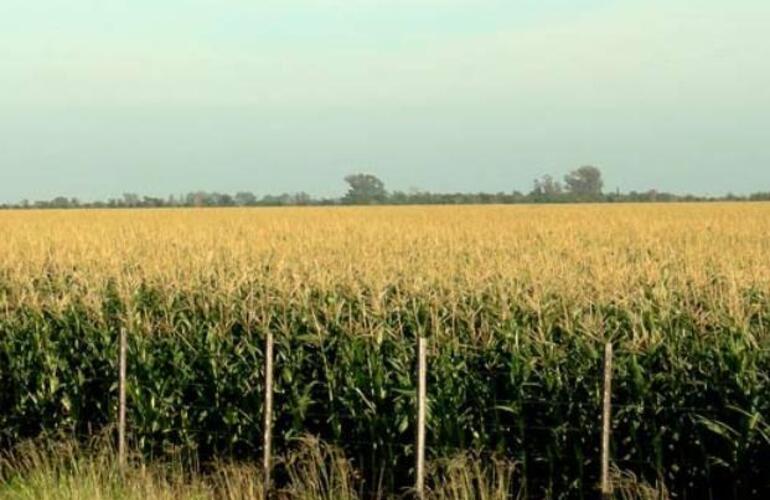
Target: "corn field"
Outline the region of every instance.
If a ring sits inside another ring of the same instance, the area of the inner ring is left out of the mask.
[[[265,335],[275,335],[274,449],[281,456],[312,435],[344,456],[358,477],[352,490],[362,497],[389,496],[409,491],[414,471],[416,337],[429,338],[427,454],[433,470],[430,491],[448,491],[448,476],[484,463],[504,481],[507,496],[525,498],[594,498],[599,478],[604,343],[614,344],[611,460],[620,490],[625,477],[663,486],[677,498],[767,498],[770,483],[770,204],[712,204],[465,207],[402,207],[0,212],[0,447],[10,451],[27,440],[47,436],[83,442],[114,427],[117,413],[118,333],[124,328],[128,336],[128,435],[131,448],[146,459],[210,463],[223,459],[256,464],[262,450]],[[291,483],[291,467],[276,466],[276,483]]]

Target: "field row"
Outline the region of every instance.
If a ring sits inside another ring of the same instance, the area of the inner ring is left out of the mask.
[[[770,355],[766,331],[767,317],[757,316],[746,333],[727,323],[703,331],[699,317],[670,299],[649,309],[645,327],[664,336],[635,339],[627,314],[613,305],[593,305],[590,315],[605,330],[567,329],[560,316],[540,317],[528,309],[510,308],[505,314],[479,311],[484,324],[496,325],[480,339],[474,323],[455,322],[415,297],[408,302],[412,309],[389,308],[390,314],[369,321],[354,308],[357,297],[335,297],[349,308],[299,307],[260,310],[251,323],[240,321],[250,313],[206,295],[170,298],[144,289],[145,299],[137,299],[128,341],[128,417],[131,443],[149,456],[161,456],[172,451],[205,460],[220,456],[259,458],[262,442],[262,412],[264,373],[264,333],[271,329],[276,334],[275,443],[277,454],[286,452],[292,440],[308,433],[339,446],[361,469],[370,484],[386,481],[393,491],[410,484],[414,462],[415,378],[415,335],[425,331],[431,338],[428,360],[428,457],[450,456],[464,449],[498,453],[523,465],[522,479],[532,491],[591,491],[597,482],[601,422],[602,350],[605,338],[616,345],[613,403],[613,463],[653,482],[662,478],[673,491],[719,491],[728,477],[739,491],[770,491],[764,468],[770,455],[766,417],[770,412]],[[99,312],[71,297],[66,310],[19,308],[2,316],[0,323],[0,438],[9,445],[42,433],[89,436],[116,422],[117,384],[117,331],[127,324],[124,305],[108,293]],[[167,303],[177,303],[170,315]]]

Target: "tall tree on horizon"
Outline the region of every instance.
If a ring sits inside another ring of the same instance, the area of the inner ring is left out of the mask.
[[[345,180],[349,186],[348,191],[341,201],[347,204],[377,204],[387,202],[387,192],[383,182],[376,176],[369,174],[359,174],[346,175]]]
[[[586,165],[570,172],[564,177],[564,181],[567,191],[573,196],[578,199],[596,199],[601,197],[603,186],[602,173],[597,167]]]

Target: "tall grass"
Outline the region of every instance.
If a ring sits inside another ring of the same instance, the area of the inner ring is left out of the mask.
[[[260,472],[253,464],[223,461],[202,465],[171,459],[152,462],[135,453],[124,467],[117,463],[115,451],[106,440],[97,439],[85,444],[69,440],[58,441],[42,440],[23,442],[0,456],[0,498],[11,500],[173,500],[181,499],[262,500],[264,495]],[[285,485],[274,493],[275,498],[298,500],[355,500],[363,498],[403,498],[411,496],[408,489],[397,495],[381,490],[364,490],[359,473],[339,449],[308,436],[298,440],[292,452],[278,460],[286,475]],[[428,471],[428,487],[424,497],[433,500],[496,500],[504,498],[527,499],[518,464],[501,457],[483,457],[470,453],[462,453],[455,456],[434,461]],[[664,486],[641,483],[633,474],[615,471],[616,497],[625,500],[669,500]]]
[[[185,498],[195,499],[214,498],[259,498],[248,493],[259,489],[258,476],[251,474],[246,482],[239,467],[220,467],[205,478],[181,463],[172,461],[149,465],[139,462],[125,468],[119,466],[110,447],[85,447],[74,441],[30,442],[18,446],[13,452],[7,453],[0,460],[0,497],[17,500],[113,499],[158,500]]]

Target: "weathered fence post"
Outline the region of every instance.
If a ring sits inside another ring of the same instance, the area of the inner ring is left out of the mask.
[[[119,351],[118,358],[119,370],[119,384],[118,388],[119,394],[118,423],[118,461],[120,468],[124,467],[126,463],[126,385],[127,343],[127,333],[125,328],[121,327],[119,333]]]
[[[602,498],[607,499],[611,498],[612,492],[612,485],[609,473],[610,451],[611,419],[611,387],[612,379],[613,349],[612,344],[608,342],[605,346],[604,361],[603,405],[602,424],[601,461],[601,492]]]
[[[416,454],[416,477],[415,490],[417,498],[421,499],[424,498],[425,460],[425,431],[427,380],[426,349],[427,339],[419,335],[418,340],[418,381],[417,402],[418,410],[417,421]]]
[[[268,331],[266,336],[265,357],[265,382],[264,405],[263,440],[263,495],[265,500],[269,499],[271,490],[271,456],[273,408],[273,348],[274,341],[272,332]]]

